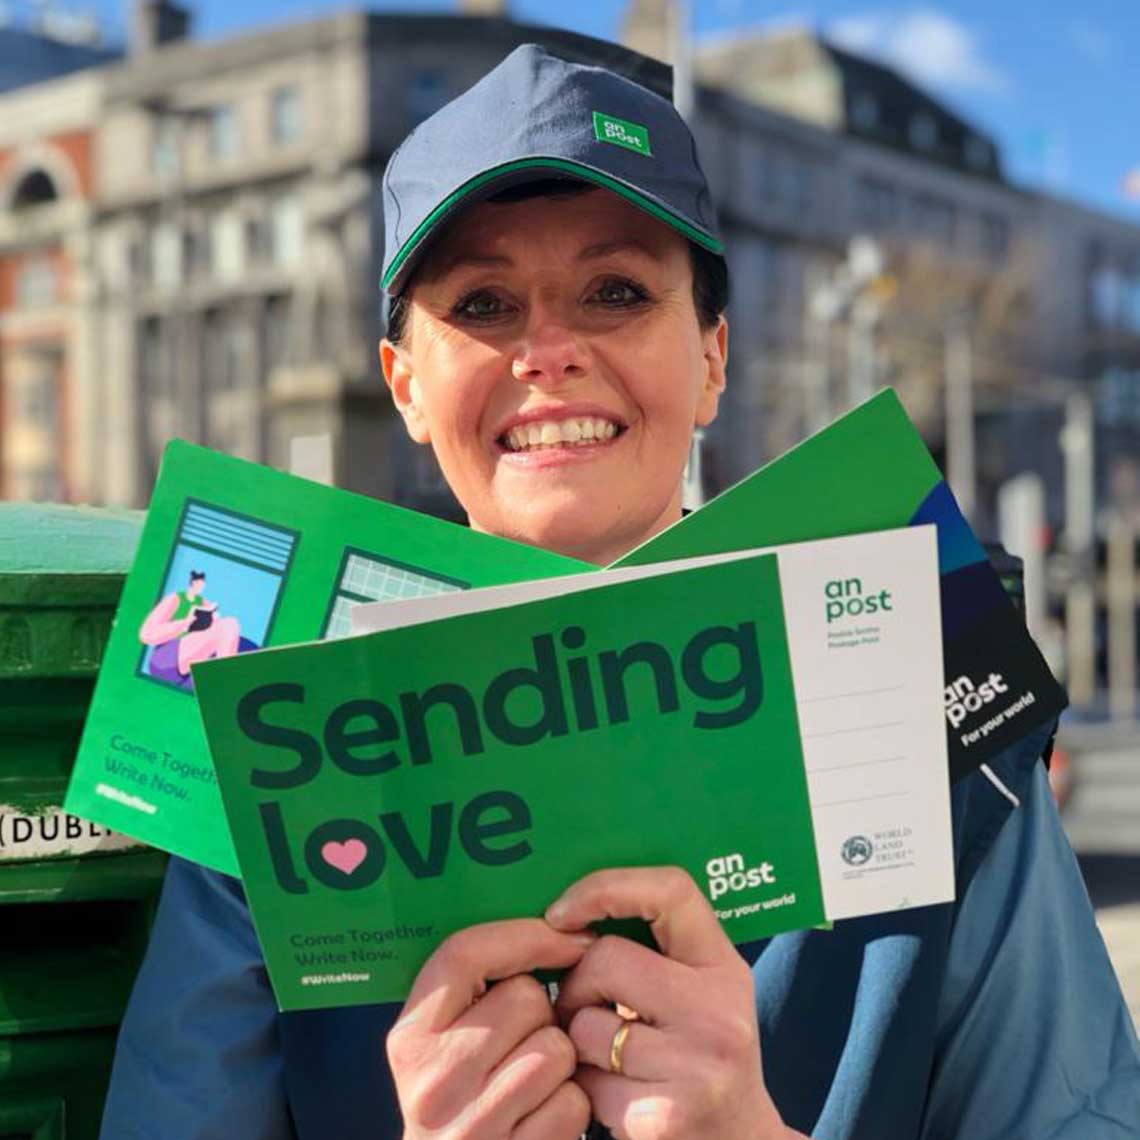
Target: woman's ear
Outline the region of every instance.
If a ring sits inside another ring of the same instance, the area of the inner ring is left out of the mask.
[[[379,345],[380,360],[385,380],[391,392],[395,406],[402,417],[408,434],[416,443],[425,444],[430,443],[430,434],[419,398],[419,388],[415,378],[409,353],[403,348],[384,338]]]
[[[728,345],[728,325],[727,320],[722,314],[714,327],[702,330],[703,362],[704,374],[695,412],[695,426],[706,426],[714,420],[717,414],[719,399],[725,388]]]

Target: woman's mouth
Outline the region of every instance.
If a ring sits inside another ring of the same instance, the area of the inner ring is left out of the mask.
[[[499,445],[508,453],[526,453],[565,448],[577,448],[609,442],[625,431],[623,426],[612,420],[596,416],[579,416],[560,419],[536,420],[516,425],[499,436]]]

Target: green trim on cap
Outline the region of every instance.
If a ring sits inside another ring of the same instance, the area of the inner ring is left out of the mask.
[[[423,239],[457,203],[487,183],[505,174],[522,169],[550,169],[564,171],[612,191],[670,226],[687,238],[716,254],[723,256],[724,247],[722,243],[625,184],[586,165],[560,158],[527,158],[506,163],[481,173],[448,195],[417,227],[401,247],[381,281],[381,287],[386,290],[416,247]]]

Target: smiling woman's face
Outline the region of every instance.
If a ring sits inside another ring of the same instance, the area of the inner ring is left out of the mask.
[[[400,345],[381,344],[384,372],[412,439],[432,445],[446,478],[475,528],[604,565],[681,517],[680,485],[693,428],[712,421],[724,383],[727,326],[702,328],[693,302],[691,261],[686,241],[676,232],[608,191],[591,189],[574,195],[482,203],[469,208],[436,242],[411,287],[409,316]]]

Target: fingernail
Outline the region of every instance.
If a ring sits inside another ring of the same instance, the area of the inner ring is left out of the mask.
[[[551,924],[556,925],[566,917],[567,909],[566,903],[561,899],[556,901],[548,907],[545,913],[546,920]]]

